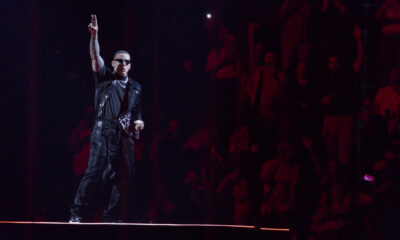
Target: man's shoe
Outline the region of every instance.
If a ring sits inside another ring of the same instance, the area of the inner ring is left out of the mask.
[[[73,216],[75,217],[71,217],[69,221],[69,223],[82,223],[83,222],[83,218],[81,217]]]

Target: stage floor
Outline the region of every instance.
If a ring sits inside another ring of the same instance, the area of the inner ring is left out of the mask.
[[[42,222],[20,221],[0,221],[0,240],[18,240],[22,239],[26,240],[59,239],[80,239],[84,240],[91,239],[150,239],[177,239],[201,240],[224,239],[228,240],[243,239],[273,239],[277,237],[290,236],[290,230],[283,228],[257,228],[256,226],[238,225],[200,224],[169,224],[165,223],[161,224],[155,223],[79,223],[57,222]]]

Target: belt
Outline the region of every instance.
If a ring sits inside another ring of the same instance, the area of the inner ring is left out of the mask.
[[[96,120],[95,122],[95,126],[104,128],[108,128],[119,129],[120,127],[120,125],[118,121],[116,120],[109,120],[106,119],[102,120]]]

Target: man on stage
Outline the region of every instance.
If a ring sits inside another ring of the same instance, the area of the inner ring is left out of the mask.
[[[103,221],[108,222],[117,222],[119,219],[119,204],[123,187],[127,180],[134,175],[134,146],[131,125],[134,125],[135,136],[138,137],[139,131],[144,128],[140,105],[141,91],[141,87],[139,83],[129,78],[128,73],[131,67],[131,60],[130,55],[127,51],[121,50],[116,52],[112,61],[113,71],[105,66],[104,61],[100,55],[100,49],[98,39],[98,28],[96,15],[91,15],[91,22],[88,27],[91,35],[90,44],[90,53],[95,82],[95,108],[96,112],[94,125],[90,141],[91,146],[88,167],[81,181],[77,191],[71,211],[70,223],[77,223],[87,220],[89,208],[93,207],[94,200],[98,199],[102,196],[106,196],[106,204],[103,214]]]

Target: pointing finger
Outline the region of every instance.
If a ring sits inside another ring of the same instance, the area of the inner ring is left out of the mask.
[[[97,26],[97,18],[95,14],[93,14],[92,17],[92,24],[93,26]]]

